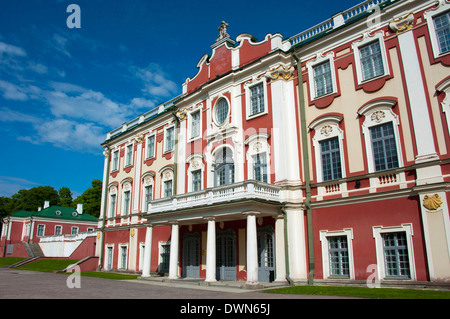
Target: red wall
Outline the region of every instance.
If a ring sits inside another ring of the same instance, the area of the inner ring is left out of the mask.
[[[366,280],[370,274],[366,272],[368,265],[377,263],[376,257],[375,242],[372,229],[373,226],[381,226],[385,227],[394,226],[399,226],[406,223],[411,223],[413,228],[413,243],[415,267],[418,281],[427,281],[427,271],[424,241],[422,234],[422,227],[421,216],[418,197],[407,197],[403,198],[391,199],[375,202],[377,201],[324,208],[313,209],[314,248],[315,270],[315,278],[319,279],[323,278],[321,245],[319,231],[324,230],[333,231],[342,230],[345,228],[352,228],[353,232],[353,251],[355,274],[355,280]]]

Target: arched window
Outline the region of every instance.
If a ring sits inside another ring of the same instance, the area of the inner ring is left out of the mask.
[[[214,186],[218,186],[230,184],[234,183],[234,163],[232,151],[228,147],[224,147],[216,152],[215,156],[214,179]]]

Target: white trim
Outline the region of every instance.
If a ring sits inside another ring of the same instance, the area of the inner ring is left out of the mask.
[[[193,191],[192,182],[193,182],[192,177],[192,172],[200,170],[201,172],[201,190],[204,189],[204,174],[205,166],[203,162],[203,154],[201,153],[194,153],[190,155],[189,155],[185,162],[189,164],[189,166],[187,170],[187,179],[188,177],[187,191],[188,193]]]
[[[443,0],[438,0],[439,6],[435,8],[429,10],[424,13],[424,17],[427,22],[431,43],[434,58],[438,58],[450,54],[450,51],[444,52],[445,53],[440,53],[439,45],[437,40],[435,26],[434,21],[434,17],[444,13],[450,9],[450,5],[447,1]]]
[[[156,149],[156,132],[152,132],[154,133],[150,133],[146,136],[145,153],[145,160],[150,159],[155,157]],[[153,142],[153,153],[151,154],[149,154],[149,139],[152,137],[154,137]]]
[[[443,92],[445,93],[445,97],[441,104],[442,110],[444,112],[447,123],[448,130],[450,136],[450,78],[449,78],[439,85],[436,89],[439,92]]]
[[[342,230],[333,231],[323,230],[319,231],[321,246],[322,255],[323,275],[323,279],[328,279],[330,276],[329,249],[328,240],[329,237],[346,236],[347,240],[347,244],[349,263],[349,278],[343,277],[343,279],[355,279],[354,263],[353,254],[353,244],[352,246],[353,238],[353,228],[346,228]]]
[[[128,261],[129,251],[129,247],[128,243],[124,244],[119,244],[118,247],[119,248],[118,255],[118,260],[117,269],[122,270],[127,270],[128,268]],[[126,256],[125,265],[122,264],[122,248],[126,248]]]
[[[128,167],[133,165],[134,157],[134,146],[133,142],[128,142],[125,146],[125,155],[124,168]],[[131,155],[129,161],[128,158],[128,152],[129,146],[131,149]]]
[[[231,112],[232,106],[231,101],[228,97],[221,93],[221,94],[218,95],[216,100],[215,101],[213,106],[212,107],[212,123],[214,123],[215,127],[220,128],[220,129],[225,128],[229,126],[229,119]],[[226,117],[223,123],[221,124],[219,124],[216,118],[216,107],[218,103],[222,98],[226,100],[228,104],[228,112]]]
[[[322,53],[318,53],[315,59],[307,62],[306,65],[308,71],[309,83],[310,95],[311,101],[322,98],[329,95],[337,93],[337,85],[335,68],[334,61],[334,52],[330,52],[324,56]],[[320,64],[327,62],[328,60],[330,63],[330,69],[332,81],[332,91],[322,95],[316,97],[316,89],[314,77],[314,67]]]
[[[355,63],[355,67],[357,78],[358,85],[372,81],[390,74],[388,64],[386,50],[384,42],[384,31],[381,30],[370,36],[369,32],[365,32],[363,35],[363,39],[356,41],[352,43],[352,48],[354,55]],[[383,65],[383,74],[377,76],[363,81],[360,53],[359,48],[376,41],[379,41]]]
[[[246,112],[246,120],[248,120],[259,117],[260,116],[268,114],[268,110],[267,89],[267,82],[266,84],[264,74],[263,76],[259,78],[255,76],[250,80],[244,83],[245,94]],[[251,89],[262,84],[263,88],[264,102],[264,110],[261,112],[253,114],[251,114],[252,110],[251,103]]]
[[[413,228],[411,223],[406,224],[402,224],[399,226],[386,227],[380,226],[372,226],[373,233],[373,237],[375,240],[376,255],[377,263],[377,280],[389,280],[389,278],[386,278],[385,263],[384,255],[382,234],[393,232],[406,232],[406,236],[408,252],[409,263],[410,271],[410,280],[415,281],[416,279],[416,275],[414,253],[412,237],[413,235]]]
[[[271,175],[270,146],[267,141],[270,135],[266,133],[255,133],[248,137],[244,142],[248,146],[248,150],[246,153],[247,169],[248,175],[248,179],[255,179],[253,166],[254,162],[253,157],[259,154],[265,154],[266,165],[267,171],[267,183],[271,183]]]
[[[202,119],[203,115],[202,114],[202,107],[203,103],[199,103],[193,107],[191,111],[187,113],[187,120],[189,124],[187,126],[187,143],[189,143],[199,139],[202,139],[203,134]],[[199,112],[199,132],[198,136],[192,136],[192,124],[193,126],[192,114]]]

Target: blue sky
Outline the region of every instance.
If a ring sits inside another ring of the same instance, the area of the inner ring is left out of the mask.
[[[103,159],[101,144],[105,139],[107,132],[181,93],[181,85],[187,77],[193,77],[197,73],[196,65],[204,53],[211,53],[210,46],[218,36],[218,27],[223,19],[229,24],[228,32],[234,40],[240,33],[249,33],[261,40],[268,33],[280,33],[287,38],[327,19],[337,12],[347,9],[361,2],[357,0],[332,1],[328,0],[317,1],[309,0],[282,3],[275,1],[202,1],[86,0],[0,0],[0,196],[11,196],[19,190],[38,186],[69,187],[74,194],[74,198],[90,187],[93,179],[102,179]],[[71,13],[65,12],[72,2],[81,8],[81,28],[68,28],[66,22]]]

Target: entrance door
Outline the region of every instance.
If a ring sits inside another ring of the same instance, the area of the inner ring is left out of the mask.
[[[196,278],[200,278],[200,237],[199,233],[195,233],[191,234],[186,232],[183,237],[183,252],[182,275],[183,277]]]
[[[274,233],[272,227],[268,226],[260,229],[258,229],[257,237],[258,251],[258,280],[264,282],[269,282],[274,281],[275,272],[274,251]]]
[[[230,229],[226,230],[228,231],[218,232],[216,239],[216,280],[227,280],[236,281],[236,237],[234,231]]]

